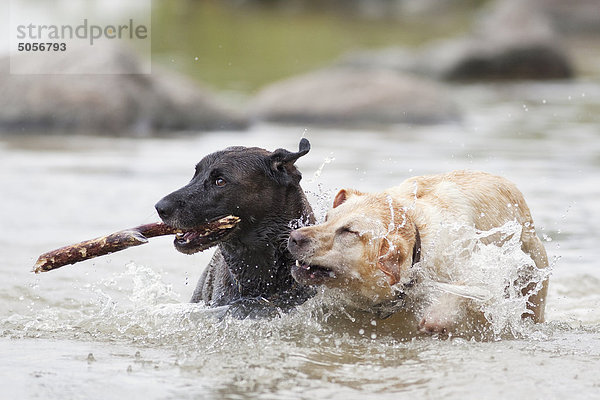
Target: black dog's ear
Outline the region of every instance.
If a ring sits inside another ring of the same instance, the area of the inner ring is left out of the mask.
[[[299,151],[294,153],[284,149],[277,149],[272,153],[271,158],[274,163],[285,164],[292,164],[299,158],[307,154],[310,150],[310,143],[306,138],[302,138],[299,144]]]
[[[297,159],[305,155],[309,152],[310,148],[310,143],[306,138],[302,138],[299,144],[299,151],[294,153],[289,151],[285,149],[278,149],[273,152],[270,157],[272,168],[275,170],[281,170],[287,166],[292,166]]]
[[[310,150],[310,143],[306,138],[302,138],[299,144],[299,152],[291,152],[285,149],[277,149],[270,155],[269,159],[271,168],[276,175],[284,174],[285,175],[294,177],[296,182],[299,182],[301,175],[299,171],[295,168],[294,164],[297,160],[299,158],[307,154]]]
[[[302,138],[299,144],[299,153],[298,151],[299,157],[307,154],[310,150],[311,146],[310,147],[310,143],[307,138]]]

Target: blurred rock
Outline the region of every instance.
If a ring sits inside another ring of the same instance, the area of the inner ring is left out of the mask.
[[[584,33],[596,33],[600,32],[600,1],[596,0],[530,0],[542,14],[549,18],[555,28],[560,32],[577,34]]]
[[[561,49],[549,43],[498,43],[467,38],[440,43],[428,49],[421,54],[416,70],[423,72],[437,78],[445,80],[475,81],[488,80],[544,80],[572,78],[574,70],[570,60]]]
[[[58,66],[63,72],[80,71],[87,65],[96,67],[103,65],[116,74],[108,75],[20,75],[10,74],[10,62],[8,58],[0,59],[0,129],[17,133],[25,131],[37,132],[52,131],[69,133],[74,132],[115,135],[144,135],[164,131],[237,129],[245,127],[247,123],[243,117],[219,104],[213,95],[190,80],[174,74],[154,69],[152,74],[136,74],[141,70],[141,62],[133,53],[122,48],[110,47],[94,53],[73,51],[66,62]],[[39,62],[45,62],[41,53]]]
[[[391,48],[361,52],[345,56],[340,62],[340,66],[359,68],[381,68],[396,71],[406,71],[427,76],[434,79],[468,81],[524,79],[539,80],[571,78],[574,74],[574,67],[570,56],[564,48],[549,18],[533,3],[516,0],[498,0],[483,9],[469,34],[462,37],[443,40],[423,47],[412,52],[399,48]]]
[[[571,59],[562,46],[549,20],[537,10],[535,6],[519,0],[500,0],[487,7],[476,22],[471,36],[439,42],[425,48],[418,56],[414,69],[442,79],[451,80],[484,80],[525,79],[542,80],[571,78],[574,73]]]
[[[289,123],[350,125],[407,123],[408,124],[430,124],[450,121],[459,119],[459,114],[455,106],[446,94],[444,88],[435,83],[413,76],[385,70],[338,68],[332,68],[311,73],[273,84],[262,91],[255,97],[252,107],[252,115],[259,120]]]
[[[519,0],[496,0],[483,7],[479,12],[479,16],[475,19],[473,29],[473,36],[483,39],[493,40],[499,43],[514,43],[518,41],[546,42],[557,38],[555,31],[549,19],[541,13],[538,8],[532,2]]]

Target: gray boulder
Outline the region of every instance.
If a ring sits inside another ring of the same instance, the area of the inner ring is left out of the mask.
[[[257,120],[289,123],[339,125],[357,125],[405,123],[410,124],[430,124],[457,120],[459,116],[457,109],[446,93],[443,87],[433,82],[417,77],[386,70],[339,68],[332,68],[314,72],[270,85],[259,93],[252,102],[252,116]]]
[[[555,27],[546,13],[540,8],[539,3],[552,0],[536,0],[528,3],[518,0],[499,0],[482,9],[470,33],[462,37],[442,40],[413,51],[395,47],[361,52],[347,55],[340,60],[339,66],[368,69],[379,68],[421,74],[435,79],[454,81],[471,81],[533,79],[538,80],[571,78],[574,74],[574,67],[570,57],[557,35]]]
[[[44,132],[49,131],[74,132],[115,135],[143,135],[166,131],[237,129],[245,127],[247,123],[245,118],[221,105],[210,92],[188,79],[154,68],[151,74],[139,74],[142,70],[141,60],[132,52],[120,47],[109,47],[91,54],[87,52],[81,53],[74,49],[68,59],[60,65],[52,65],[47,67],[64,72],[80,71],[87,66],[93,67],[104,66],[115,74],[97,75],[60,74],[50,75],[10,74],[10,62],[8,58],[0,59],[0,130],[7,132]]]
[[[546,42],[523,42],[505,43],[466,38],[436,44],[421,53],[416,64],[415,70],[439,79],[453,81],[515,80],[543,80],[571,78],[574,74],[574,68],[571,62],[562,49],[553,44]]]
[[[413,68],[437,78],[449,80],[484,80],[527,79],[542,80],[571,78],[575,71],[569,56],[561,44],[549,20],[532,4],[518,0],[501,0],[494,3],[483,11],[471,34],[466,37],[439,42],[425,48],[418,55]]]
[[[547,17],[558,31],[570,34],[582,34],[590,33],[596,35],[600,30],[600,2],[597,0],[529,0],[539,11]]]

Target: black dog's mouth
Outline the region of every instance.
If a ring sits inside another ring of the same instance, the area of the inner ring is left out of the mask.
[[[175,248],[180,252],[186,254],[193,254],[210,248],[225,240],[234,232],[240,221],[240,217],[231,216],[227,216],[210,221],[210,222],[190,230],[183,230],[183,232],[177,233],[174,242]]]
[[[314,285],[321,284],[328,280],[336,278],[336,274],[332,268],[305,263],[297,260],[296,263],[292,268],[292,277],[300,283],[308,285]]]

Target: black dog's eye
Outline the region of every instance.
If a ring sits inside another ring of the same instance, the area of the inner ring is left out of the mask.
[[[216,186],[221,187],[225,186],[226,185],[226,181],[223,178],[219,177],[220,178],[216,178],[215,183]]]

